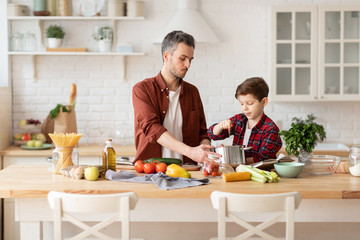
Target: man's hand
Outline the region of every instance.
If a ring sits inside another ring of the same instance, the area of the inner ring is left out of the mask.
[[[196,147],[191,147],[187,155],[189,158],[197,162],[201,163],[206,160],[211,160],[208,156],[208,155],[212,155],[216,156],[220,158],[222,155],[218,153],[212,152],[209,151],[214,148],[213,146],[209,145],[202,144]]]

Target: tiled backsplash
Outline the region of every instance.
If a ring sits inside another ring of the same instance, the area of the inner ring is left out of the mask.
[[[28,56],[12,56],[13,92],[13,133],[19,132],[17,125],[19,120],[29,118],[45,119],[49,112],[58,103],[67,103],[69,95],[71,83],[76,83],[78,88],[76,111],[78,132],[85,134],[79,143],[103,143],[107,137],[113,137],[116,144],[133,144],[133,111],[131,98],[132,86],[145,78],[154,76],[159,72],[162,65],[160,45],[155,45],[151,42],[166,24],[174,8],[174,1],[162,0],[147,0],[146,5],[146,20],[138,22],[122,22],[118,27],[118,38],[134,43],[135,50],[145,52],[146,56],[126,57],[126,82],[121,81],[120,63],[121,57],[109,56],[38,56],[36,68],[38,79],[35,83],[32,78],[32,58]],[[221,0],[200,0],[199,5],[201,13],[220,39],[220,43],[214,45],[206,44],[197,44],[195,51],[195,58],[185,79],[199,88],[205,109],[208,126],[240,112],[240,105],[234,97],[236,86],[247,78],[254,76],[263,76],[269,83],[270,77],[270,4],[299,4],[356,3],[356,1],[327,1],[323,0],[305,1]],[[328,142],[342,142],[348,144],[360,144],[360,123],[357,119],[360,115],[360,105],[356,102],[316,102],[294,103],[275,103],[271,102],[265,109],[267,115],[279,124],[280,129],[287,129],[290,125],[292,117],[302,117],[312,113],[318,117],[318,121],[325,126]],[[88,26],[83,29],[91,29],[94,22],[81,24]],[[79,26],[75,31],[83,31]],[[86,33],[81,37],[86,38]]]

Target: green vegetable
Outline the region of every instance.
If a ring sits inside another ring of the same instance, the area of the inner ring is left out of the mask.
[[[65,112],[69,112],[70,114],[71,110],[68,110],[66,105],[58,104],[57,105],[54,109],[53,108],[50,112],[50,118],[53,119],[57,117],[62,107],[62,111]]]
[[[326,137],[326,133],[323,126],[313,121],[317,118],[311,114],[306,117],[308,118],[304,120],[300,118],[294,117],[292,122],[291,127],[288,131],[284,130],[279,132],[279,134],[284,136],[284,140],[286,145],[285,149],[288,155],[294,154],[297,158],[301,150],[311,153],[318,142],[323,141]]]
[[[182,160],[177,158],[151,158],[144,161],[145,162],[163,162],[167,164],[168,165],[172,164],[176,164],[180,165],[182,164]]]
[[[279,177],[278,176],[275,172],[271,172],[263,170],[261,170],[255,167],[248,165],[239,165],[236,169],[237,172],[250,172],[251,174],[251,180],[261,183],[266,183],[266,182],[270,183],[274,183],[279,181]]]

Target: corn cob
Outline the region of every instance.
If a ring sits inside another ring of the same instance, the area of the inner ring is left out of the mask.
[[[234,173],[229,173],[221,175],[224,182],[239,181],[246,180],[250,180],[250,176],[251,176],[250,172],[232,172]]]

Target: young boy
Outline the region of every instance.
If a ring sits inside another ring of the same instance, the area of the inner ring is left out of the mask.
[[[246,80],[236,88],[235,98],[240,102],[242,113],[234,116],[219,123],[212,125],[208,130],[209,137],[214,140],[221,140],[227,138],[232,134],[234,134],[233,145],[244,145],[253,148],[250,150],[246,151],[245,155],[247,164],[248,164],[269,159],[276,159],[276,153],[280,150],[282,143],[279,133],[279,129],[275,123],[268,117],[264,113],[264,108],[268,102],[268,95],[269,89],[267,83],[261,77],[254,77]]]

